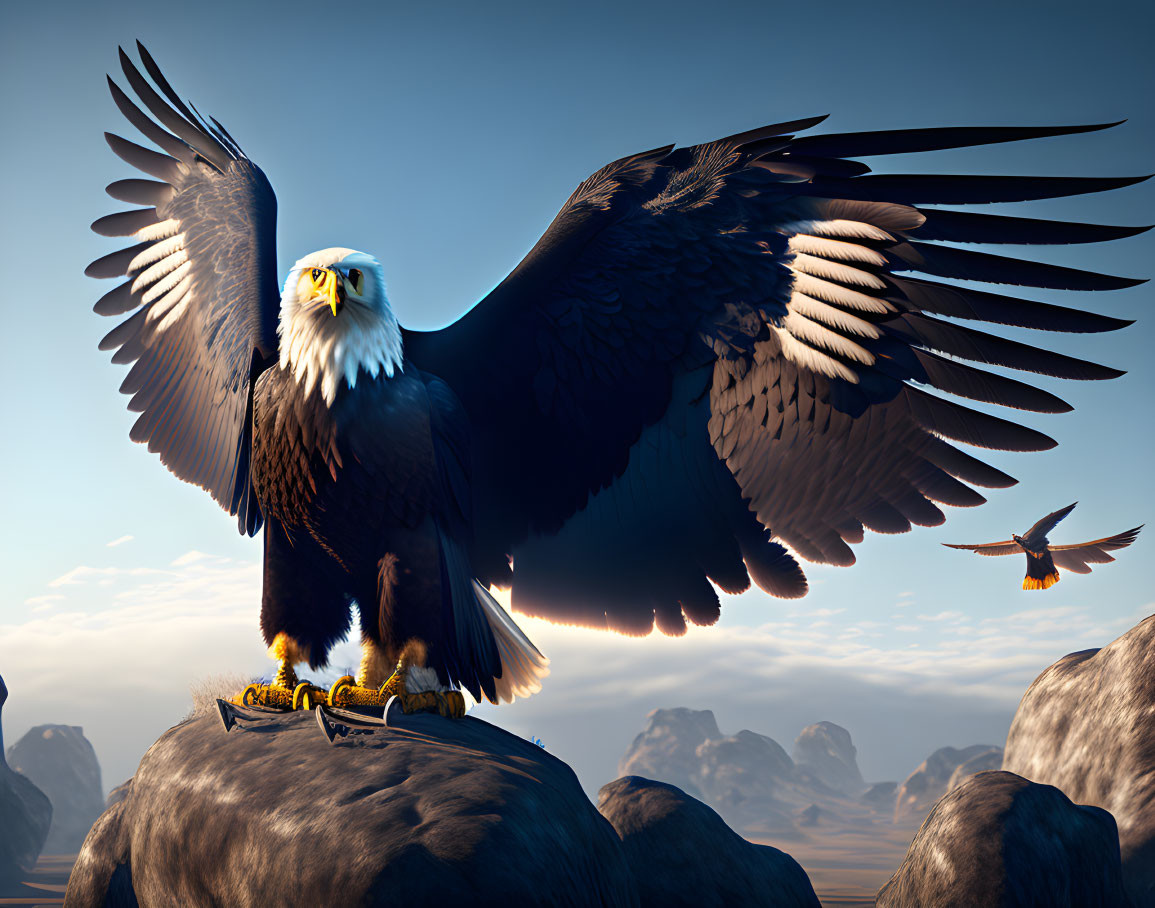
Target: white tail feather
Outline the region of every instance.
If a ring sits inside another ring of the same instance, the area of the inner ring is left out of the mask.
[[[549,661],[528,638],[505,610],[479,582],[474,579],[473,584],[477,600],[488,621],[498,647],[502,668],[502,677],[494,679],[498,702],[512,702],[518,697],[526,698],[541,689],[541,679],[549,673]]]

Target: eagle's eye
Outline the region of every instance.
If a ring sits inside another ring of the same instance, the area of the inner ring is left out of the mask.
[[[348,273],[348,280],[352,287],[355,293],[359,296],[363,293],[364,287],[364,274],[358,269],[350,269]]]
[[[314,283],[320,282],[324,273],[322,269],[314,268],[311,272],[311,278]]]

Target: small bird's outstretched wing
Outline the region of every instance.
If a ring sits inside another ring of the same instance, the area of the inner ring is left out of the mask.
[[[1076,507],[1077,501],[1042,518],[1022,535],[1026,547],[1038,549],[1047,544],[1047,534]]]
[[[962,549],[971,551],[977,554],[988,556],[999,556],[1015,554],[1023,551],[1022,547],[1012,539],[1005,541],[981,544],[943,544],[944,546],[956,549]]]
[[[1137,537],[1143,525],[1112,536],[1080,544],[1052,545],[1049,548],[1055,563],[1058,567],[1077,573],[1083,574],[1092,572],[1089,564],[1098,564],[1111,562],[1115,560],[1108,552],[1129,546]]]
[[[950,210],[937,207],[1052,198],[1125,186],[1133,179],[872,174],[856,157],[927,151],[1074,133],[1103,127],[952,128],[795,137],[820,119],[774,125],[689,148],[664,147],[609,163],[577,188],[536,246],[507,278],[459,321],[439,331],[405,333],[406,358],[448,382],[469,412],[474,448],[476,567],[483,581],[512,586],[514,608],[554,620],[639,633],[713,623],[720,609],[711,581],[731,593],[755,583],[778,596],[801,596],[808,589],[801,568],[777,538],[805,559],[848,566],[866,529],[892,534],[944,522],[939,504],[969,506],[985,500],[972,486],[1005,487],[1015,480],[953,444],[1017,451],[1046,450],[1055,442],[1032,428],[961,405],[953,396],[1037,412],[1064,412],[1071,407],[1047,391],[984,369],[985,365],[1072,379],[1107,379],[1119,371],[961,325],[958,319],[1055,331],[1109,331],[1126,323],[1100,314],[958,286],[954,279],[1076,291],[1131,287],[1135,281],[955,247],[957,243],[1064,244],[1129,236],[1138,230]]]
[[[133,364],[120,390],[133,396],[128,409],[141,413],[129,435],[134,441],[146,442],[174,474],[207,490],[230,514],[237,514],[241,532],[255,533],[262,519],[249,480],[251,382],[276,349],[280,293],[276,273],[275,229],[276,199],[266,178],[215,120],[210,125],[179,99],[146,50],[138,44],[143,65],[165,98],[160,96],[121,49],[120,63],[131,88],[160,125],[148,116],[109,78],[113,100],[128,121],[165,153],[158,153],[111,134],[105,136],[116,155],[157,180],[130,179],[112,183],[107,190],[114,199],[146,206],[97,219],[91,228],[101,235],[133,237],[136,244],[92,262],[86,272],[90,277],[129,277],[95,304],[96,313],[112,316],[134,313],[101,340],[100,350],[116,350],[112,361]]]

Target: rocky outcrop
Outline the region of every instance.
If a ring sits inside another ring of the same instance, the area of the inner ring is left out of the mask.
[[[957,766],[952,773],[946,785],[946,791],[952,791],[964,782],[967,778],[980,772],[1002,769],[1003,755],[1003,748],[993,747],[975,755]]]
[[[782,852],[744,842],[709,809],[673,788],[639,780],[622,780],[603,792],[604,819],[589,801],[569,767],[536,745],[474,718],[451,720],[430,715],[400,716],[395,726],[326,741],[312,713],[253,713],[226,735],[216,716],[198,715],[164,734],[146,753],[123,797],[101,816],[85,843],[69,882],[66,903],[73,907],[137,904],[223,904],[246,906],[278,904],[501,905],[617,905],[672,904],[654,900],[655,867],[679,882],[680,904],[718,904],[714,895],[756,886],[782,896],[781,905],[818,905],[800,868]]]
[[[805,871],[788,855],[770,846],[751,844],[732,831],[713,810],[671,785],[635,777],[617,779],[600,790],[598,808],[620,836],[626,859],[635,874],[641,906],[710,908],[735,905],[781,908],[819,908],[819,903]]]
[[[4,759],[2,723],[0,726],[0,884],[7,885],[16,882],[34,866],[48,834],[52,817],[52,807],[48,797],[27,778],[9,767]],[[0,718],[8,695],[6,686],[0,677]]]
[[[696,749],[697,769],[690,777],[704,800],[720,812],[728,822],[742,829],[756,822],[766,829],[786,830],[792,826],[789,810],[789,789],[794,771],[793,763],[782,747],[770,738],[744,729],[736,735],[705,741]]]
[[[874,783],[869,789],[860,796],[859,800],[867,806],[878,811],[892,815],[897,795],[897,783],[892,781]]]
[[[866,787],[856,761],[856,749],[847,730],[830,722],[823,721],[806,727],[795,740],[792,755],[795,765],[813,775],[826,786],[852,796],[860,795]]]
[[[657,709],[647,717],[647,724],[618,764],[622,775],[639,775],[674,785],[706,802],[733,827],[750,836],[797,837],[810,816],[804,811],[812,805],[821,812],[822,823],[846,822],[861,825],[878,819],[874,807],[844,793],[847,788],[859,791],[864,787],[856,763],[856,751],[846,730],[825,721],[809,727],[799,736],[794,749],[810,762],[798,765],[775,740],[748,730],[722,737],[711,712],[680,709]],[[839,784],[843,789],[827,783],[826,779]]]
[[[1027,690],[1016,713],[1007,740],[1004,768],[1038,782],[1056,786],[1076,802],[1096,805],[1110,811],[1117,822],[1126,884],[1135,906],[1155,906],[1155,615],[1146,619],[1103,649],[1071,653],[1044,671]]]
[[[683,708],[654,709],[648,716],[642,732],[636,737],[619,762],[618,771],[620,776],[635,775],[665,781],[695,795],[701,795],[695,779],[699,768],[696,750],[704,742],[722,737],[712,711]]]
[[[951,747],[941,748],[930,755],[902,784],[896,793],[894,822],[917,822],[922,820],[934,805],[948,790],[948,785],[955,770],[969,760],[998,749],[990,745],[975,745],[961,749]]]
[[[80,727],[63,725],[41,725],[31,729],[7,751],[8,762],[12,768],[22,773],[46,794],[52,805],[52,822],[44,848],[45,853],[73,853],[78,850],[93,823],[105,807],[100,767],[93,749]]]
[[[1035,784],[1009,772],[987,771],[971,777],[937,803],[913,841],[899,870],[877,895],[877,908],[1029,908],[1036,906],[1079,906],[1083,908],[1118,908],[1126,906],[1115,821],[1101,808],[1075,805],[1055,787]]]

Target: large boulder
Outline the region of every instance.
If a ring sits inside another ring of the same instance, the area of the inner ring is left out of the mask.
[[[586,797],[571,769],[537,745],[473,718],[451,720],[432,715],[402,716],[397,726],[327,741],[311,712],[253,714],[226,735],[217,717],[199,714],[165,733],[144,756],[123,798],[104,813],[86,840],[70,879],[66,897],[68,906],[210,904],[245,906],[349,904],[376,905],[637,905],[637,892],[619,838]]]
[[[7,760],[11,767],[26,776],[46,794],[52,805],[52,823],[44,848],[45,853],[76,853],[93,823],[105,807],[101,779],[101,770],[91,743],[85,738],[82,727],[62,725],[40,725],[31,729],[7,751]]]
[[[636,777],[623,777],[601,788],[598,809],[614,827],[621,839],[626,858],[634,873],[642,906],[689,906],[707,908],[735,905],[783,908],[819,908],[819,902],[804,870],[792,857],[772,847],[750,843],[733,832],[712,809],[671,785]]]
[[[1155,906],[1155,616],[1149,617],[1103,649],[1071,653],[1045,670],[1026,691],[1012,723],[1006,745],[1004,768],[1040,783],[1056,786],[1076,802],[1096,805],[1111,812],[1118,825],[1124,875],[1131,897],[1137,906]]]
[[[814,776],[825,785],[848,795],[860,795],[866,787],[856,761],[856,749],[847,730],[833,723],[824,721],[806,727],[795,740],[792,755],[794,763]]]
[[[648,714],[644,728],[636,737],[619,762],[618,771],[621,776],[636,775],[668,782],[696,796],[701,794],[695,779],[699,769],[697,749],[704,742],[722,737],[712,711],[683,708],[654,709]]]
[[[1116,826],[1110,814],[1097,807],[1075,805],[1058,788],[1034,783],[1006,771],[989,771],[974,775],[939,801],[915,837],[900,868],[878,894],[876,908],[1040,908],[1044,906],[1078,906],[1082,908],[1120,908],[1127,904],[1123,886]]]
[[[896,823],[922,820],[934,805],[948,790],[948,785],[955,770],[973,758],[997,749],[990,745],[975,745],[961,749],[946,747],[937,750],[915,769],[899,787],[896,795],[894,819]]]
[[[33,868],[46,840],[52,820],[52,807],[48,797],[27,778],[9,767],[4,759],[2,723],[0,726],[0,885],[6,886],[16,882]],[[6,686],[0,677],[0,715],[8,695]]]

